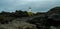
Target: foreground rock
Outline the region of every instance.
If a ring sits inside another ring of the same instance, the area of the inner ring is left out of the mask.
[[[11,29],[37,29],[36,26],[37,25],[26,23],[28,22],[21,21],[17,21],[15,20],[13,21],[8,24],[0,24],[0,28]]]

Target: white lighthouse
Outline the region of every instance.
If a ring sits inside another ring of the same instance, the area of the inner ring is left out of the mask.
[[[30,6],[28,12],[32,12],[32,10]]]
[[[28,15],[31,17],[33,15],[31,7],[29,7],[28,11]]]

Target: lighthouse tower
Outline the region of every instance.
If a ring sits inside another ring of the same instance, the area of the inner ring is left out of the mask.
[[[29,6],[29,11],[27,12],[32,12],[31,6],[30,8]]]
[[[30,17],[33,15],[31,7],[29,7],[28,14]]]

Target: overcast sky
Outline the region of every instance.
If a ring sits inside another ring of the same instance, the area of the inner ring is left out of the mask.
[[[59,6],[60,6],[60,0],[0,0],[0,12],[3,11],[13,12],[13,11],[17,10],[21,10],[25,11],[26,10],[27,11],[29,7],[31,7],[33,12],[45,12],[54,7]]]

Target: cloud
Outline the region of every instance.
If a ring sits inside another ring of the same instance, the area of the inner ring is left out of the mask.
[[[60,0],[0,0],[0,11],[10,11],[11,12],[17,10],[28,10],[29,7],[31,7],[33,11],[34,12],[43,11],[47,11],[53,7],[58,6],[60,6]]]

